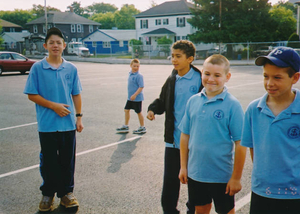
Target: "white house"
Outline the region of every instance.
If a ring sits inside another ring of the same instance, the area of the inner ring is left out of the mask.
[[[124,53],[128,53],[129,49],[129,43],[131,39],[136,39],[136,30],[112,30],[98,29],[90,34],[83,38],[82,41],[85,45],[89,49],[91,53],[102,54],[112,54],[120,52]]]
[[[194,8],[194,4],[190,3],[185,0],[178,0],[176,1],[168,1],[156,6],[136,15],[135,14],[136,22],[136,36],[138,40],[142,41],[144,45],[151,45],[155,48],[157,44],[157,39],[166,36],[174,42],[183,39],[187,39],[187,35],[193,33],[197,30],[191,26],[187,21],[192,15],[190,8]]]

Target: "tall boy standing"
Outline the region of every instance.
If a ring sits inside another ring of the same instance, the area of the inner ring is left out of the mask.
[[[204,89],[198,94],[191,97],[187,104],[184,116],[179,126],[180,130],[182,131],[180,143],[181,167],[179,177],[182,183],[188,183],[189,200],[192,205],[195,205],[195,213],[209,214],[211,209],[213,199],[217,213],[235,213],[234,206],[234,195],[241,190],[241,185],[240,181],[245,160],[246,148],[240,145],[244,113],[240,104],[237,99],[228,92],[225,84],[230,79],[231,75],[229,72],[229,61],[222,55],[217,54],[209,57],[204,61],[202,75],[202,82]]]
[[[188,99],[193,95],[199,92],[202,88],[200,71],[190,63],[193,62],[195,54],[195,47],[192,42],[185,40],[181,40],[174,43],[172,47],[172,63],[174,66],[172,73],[167,79],[162,88],[159,98],[149,105],[147,118],[151,121],[155,119],[155,114],[161,114],[165,113],[165,133],[164,137],[165,143],[165,153],[164,176],[162,195],[161,201],[163,210],[165,214],[176,214],[180,212],[177,209],[180,187],[180,182],[178,178],[178,174],[180,169],[180,135],[181,133],[178,127],[184,114],[186,104]],[[190,213],[194,213],[193,207],[191,207]]]
[[[142,113],[142,102],[144,99],[143,90],[144,86],[144,82],[142,74],[139,73],[140,63],[138,59],[133,59],[130,64],[131,70],[129,73],[128,82],[128,96],[126,104],[124,108],[125,116],[125,124],[119,128],[116,129],[118,133],[128,133],[129,131],[130,109],[133,109],[137,113],[140,125],[138,129],[133,131],[134,134],[142,134],[146,133],[146,129],[144,125],[144,117]]]
[[[263,66],[264,86],[267,93],[262,97],[251,102],[246,110],[243,130],[242,145],[250,148],[251,156],[253,161],[252,182],[252,193],[250,211],[251,214],[273,214],[278,213],[283,214],[300,213],[300,89],[292,89],[293,84],[297,83],[299,79],[300,61],[300,57],[292,48],[284,47],[279,47],[274,50],[267,56],[258,57],[255,61],[256,65]]]
[[[36,103],[36,111],[41,149],[40,156],[40,172],[43,179],[43,183],[40,188],[43,196],[39,206],[39,211],[49,211],[53,209],[53,205],[55,193],[57,193],[57,197],[61,198],[60,204],[67,208],[79,206],[78,201],[73,194],[74,182],[76,139],[75,133],[83,130],[81,107],[81,85],[76,67],[62,58],[62,53],[66,46],[63,35],[58,28],[52,28],[48,30],[43,47],[48,50],[49,56],[40,61],[35,63],[32,67],[24,90],[30,100]],[[75,115],[77,119],[75,122]]]

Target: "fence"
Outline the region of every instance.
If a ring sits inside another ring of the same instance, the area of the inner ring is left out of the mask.
[[[288,44],[285,40],[281,42],[259,42],[255,43],[249,42],[245,43],[241,43],[203,44],[196,44],[196,59],[204,59],[213,54],[219,53],[225,56],[230,60],[247,60],[254,59],[260,55],[266,55],[270,52],[275,48],[279,46],[287,46]],[[112,45],[100,46],[102,47],[89,48],[91,55],[90,57],[99,58],[119,58],[123,59],[126,58],[130,59],[134,58],[145,59],[171,59],[171,45],[126,45],[118,46],[120,45],[110,44]],[[17,43],[14,47],[10,47],[3,45],[0,48],[3,50],[13,51],[21,53],[27,55],[33,55],[39,53],[43,54],[43,52],[32,53],[28,50],[24,51],[24,45],[21,43]],[[300,42],[289,42],[289,45],[295,49],[300,55]],[[67,50],[63,54],[68,55]],[[41,49],[44,50],[42,46]]]

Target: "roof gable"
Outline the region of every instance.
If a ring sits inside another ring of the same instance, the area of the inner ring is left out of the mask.
[[[11,38],[11,39],[16,41],[17,42],[21,42],[25,41],[24,38],[25,37],[29,36],[31,34],[27,31],[22,31],[24,32],[6,32],[1,35],[4,39],[7,37]]]
[[[86,40],[88,39],[92,41],[128,41],[132,39],[135,39],[136,35],[136,30],[114,30],[98,29],[85,37],[81,40]]]
[[[101,25],[100,23],[90,20],[78,15],[73,12],[64,12],[54,11],[50,11],[47,15],[47,21],[48,23],[61,24],[77,24],[96,25]],[[28,23],[27,24],[27,25],[38,24],[44,24],[45,22],[45,18],[46,17],[42,16]]]
[[[21,26],[8,21],[1,19],[0,20],[0,26],[5,27],[12,27],[23,28]]]
[[[145,17],[162,16],[174,15],[187,14],[191,14],[190,8],[193,8],[194,6],[193,4],[188,2],[185,0],[180,0],[176,1],[171,1],[165,2],[161,4],[151,8],[143,12],[136,15],[134,16],[137,18]]]

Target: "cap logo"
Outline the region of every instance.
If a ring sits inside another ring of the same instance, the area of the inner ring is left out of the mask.
[[[275,52],[274,50],[274,53],[272,54],[277,55],[284,53],[280,50],[278,48]]]

